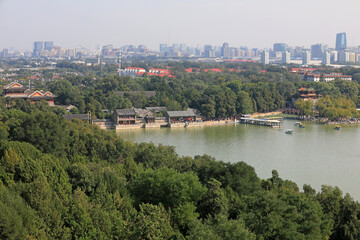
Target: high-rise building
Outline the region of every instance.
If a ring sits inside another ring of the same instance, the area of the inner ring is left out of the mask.
[[[282,52],[286,51],[287,45],[284,43],[274,43],[273,46],[273,51],[276,52]]]
[[[179,51],[180,47],[180,45],[175,43],[174,43],[172,47],[173,48],[173,52],[175,52]]]
[[[210,58],[215,57],[215,51],[214,51],[212,46],[210,45],[205,45],[204,48],[204,57]]]
[[[290,62],[290,52],[286,51],[285,50],[282,54],[282,63],[285,64],[289,64]]]
[[[198,47],[197,46],[194,50],[195,56],[201,56],[201,49]]]
[[[331,63],[334,63],[338,62],[338,51],[331,51],[330,55],[331,53]]]
[[[75,49],[67,49],[66,53],[67,57],[72,58],[74,58],[76,53]]]
[[[360,62],[360,53],[356,53],[355,56],[355,61],[358,65]]]
[[[311,52],[309,50],[305,50],[303,53],[302,59],[302,63],[303,65],[307,65],[310,64],[311,58]]]
[[[103,46],[101,50],[101,57],[103,58],[112,57],[116,57],[115,51],[114,53],[113,50],[113,46],[112,44],[108,44],[108,45]]]
[[[338,33],[336,36],[336,50],[345,50],[347,47],[346,33]]]
[[[356,56],[355,52],[349,52],[349,62],[351,63],[355,63],[356,61]]]
[[[167,44],[160,44],[160,52],[166,52],[168,47],[167,48]]]
[[[252,50],[254,57],[258,57],[259,52],[258,48],[253,48]]]
[[[6,48],[2,50],[0,54],[0,57],[2,58],[6,58],[10,55],[9,54],[8,48],[7,50]]]
[[[322,64],[325,65],[330,65],[331,61],[331,56],[330,52],[326,51],[324,51],[322,57]]]
[[[295,59],[302,59],[302,55],[304,48],[302,47],[296,46],[292,51],[292,55],[291,57]]]
[[[52,49],[54,45],[52,41],[45,41],[44,44],[44,50],[52,51],[50,50]]]
[[[40,56],[41,52],[43,49],[43,42],[41,41],[37,41],[35,42],[34,43],[33,56],[37,57]]]
[[[38,42],[34,42],[34,51],[39,51],[43,50],[43,42],[41,41],[36,41]]]
[[[186,44],[180,44],[179,51],[183,53],[186,52],[187,48],[186,50]]]
[[[261,54],[261,63],[264,64],[269,64],[269,52],[267,51],[263,51]]]
[[[227,58],[231,57],[231,50],[228,43],[224,42],[222,47],[221,52],[222,57]]]
[[[204,51],[207,52],[205,51],[209,51],[213,50],[213,49],[212,45],[204,45]]]
[[[345,51],[339,51],[338,56],[338,61],[342,63],[344,63],[349,62],[350,58],[349,60],[349,52]]]
[[[311,57],[314,59],[321,59],[323,55],[323,53],[326,49],[326,45],[322,44],[316,44],[311,46]]]

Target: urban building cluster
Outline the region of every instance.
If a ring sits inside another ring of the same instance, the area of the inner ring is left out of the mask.
[[[284,43],[275,43],[272,50],[265,50],[261,52],[261,63],[265,64],[274,63],[280,63],[284,64],[295,63],[304,65],[308,65],[312,64],[316,65],[345,64],[360,64],[360,46],[356,47],[351,47],[347,45],[346,33],[338,33],[336,36],[335,48],[332,48],[325,44],[318,43],[310,46],[310,48],[298,47],[293,48]]]
[[[191,56],[207,58],[252,58],[258,56],[259,52],[257,48],[251,49],[246,48],[248,47],[230,47],[228,43],[225,43],[221,46],[204,45],[203,48],[197,47],[196,48],[192,47],[188,47],[184,44],[172,44],[172,46],[168,46],[168,44],[160,44],[160,56],[167,57],[172,57]]]
[[[184,57],[197,58],[200,62],[202,58],[209,61],[248,60],[258,62],[265,64],[286,64],[315,65],[327,65],[334,64],[345,65],[360,64],[360,46],[354,47],[348,46],[346,33],[338,33],[336,36],[334,47],[330,47],[326,44],[319,43],[311,45],[310,48],[296,46],[295,48],[284,43],[274,43],[272,49],[263,49],[243,47],[232,47],[226,42],[219,46],[208,45],[192,47],[181,43],[168,44],[164,43],[160,44],[158,51],[151,50],[144,45],[127,45],[119,47],[115,47],[110,44],[99,47],[94,51],[84,47],[76,48],[64,48],[54,45],[54,41],[35,41],[32,51],[19,51],[11,49],[2,49],[0,52],[0,58],[18,58],[22,57],[29,58],[33,57],[37,58],[84,59],[97,59],[97,63],[112,63],[121,64],[122,58],[149,56],[163,58],[171,58]]]
[[[53,41],[36,41],[35,43],[34,41],[34,46],[33,50],[31,54],[32,57],[37,57],[58,58],[62,58],[77,59],[94,54],[94,52],[90,51],[90,50],[83,47],[79,48],[64,48],[57,46],[55,46]]]

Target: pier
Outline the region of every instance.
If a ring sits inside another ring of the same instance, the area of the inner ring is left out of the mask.
[[[263,126],[266,126],[276,128],[281,128],[282,126],[282,121],[276,120],[259,119],[251,118],[240,118],[240,123],[247,124]]]

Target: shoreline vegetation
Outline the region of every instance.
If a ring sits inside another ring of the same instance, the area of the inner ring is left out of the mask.
[[[309,122],[314,122],[323,124],[328,125],[333,125],[360,124],[360,118],[343,118],[336,120],[330,120],[327,118],[318,117],[306,116],[300,116],[292,114],[285,114],[277,112],[271,112],[267,113],[258,113],[251,115],[252,119],[253,117],[264,118],[272,118],[281,117],[285,119],[291,119],[304,121]]]

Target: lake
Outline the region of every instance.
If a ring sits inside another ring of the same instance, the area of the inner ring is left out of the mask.
[[[360,126],[356,125],[342,126],[342,130],[334,130],[334,126],[311,123],[304,123],[305,129],[294,126],[297,121],[284,120],[284,128],[280,129],[258,126],[239,124],[227,124],[197,128],[171,128],[126,130],[117,132],[122,138],[132,140],[136,142],[152,142],[156,144],[170,145],[175,146],[178,155],[191,156],[207,154],[226,162],[233,162],[243,161],[254,167],[259,177],[263,179],[270,178],[272,169],[277,169],[281,178],[294,181],[302,189],[303,184],[310,184],[313,188],[320,190],[323,184],[327,185],[338,186],[344,193],[348,192],[356,200],[360,200],[360,189],[357,185],[360,181]],[[291,135],[284,132],[289,128],[294,129],[294,133]]]

